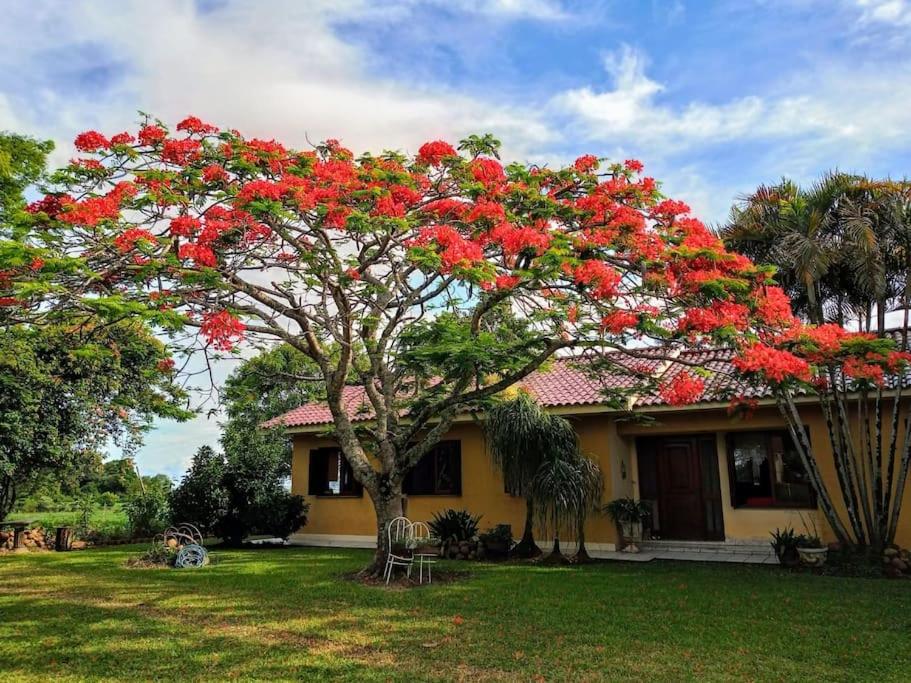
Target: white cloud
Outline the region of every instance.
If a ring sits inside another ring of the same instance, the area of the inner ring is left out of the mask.
[[[553,111],[570,117],[589,139],[607,141],[623,140],[662,154],[735,141],[798,141],[803,153],[815,151],[822,153],[852,144],[858,153],[887,148],[906,135],[907,112],[911,103],[911,69],[899,63],[888,68],[852,69],[834,67],[794,79],[777,91],[741,97],[718,103],[691,101],[680,104],[664,103],[665,85],[650,78],[646,73],[647,59],[628,45],[605,57],[604,65],[612,86],[604,90],[583,87],[559,93],[551,102]]]
[[[864,23],[881,23],[901,27],[911,26],[911,4],[906,0],[853,0],[853,4],[862,10],[860,21]]]
[[[134,122],[138,108],[174,122],[190,112],[251,135],[275,137],[298,147],[329,137],[338,137],[357,150],[397,147],[413,150],[424,140],[440,137],[455,139],[469,132],[491,131],[512,142],[513,152],[520,154],[556,139],[556,134],[537,113],[503,104],[491,104],[442,87],[408,87],[370,73],[370,56],[340,39],[333,29],[334,22],[375,12],[377,8],[360,2],[274,2],[267,13],[259,3],[228,4],[204,13],[188,0],[164,3],[71,3],[55,6],[52,17],[47,6],[18,8],[0,27],[0,39],[8,46],[0,60],[7,73],[40,71],[43,92],[11,100],[19,122],[41,133],[70,139],[75,132],[90,126],[116,131]],[[63,92],[54,78],[66,79],[69,65],[47,61],[85,52],[88,46],[97,63],[82,64],[83,69],[112,68],[116,74],[101,94],[89,83],[85,92]],[[541,17],[552,3],[534,3],[521,10],[515,3],[504,0],[487,12]]]

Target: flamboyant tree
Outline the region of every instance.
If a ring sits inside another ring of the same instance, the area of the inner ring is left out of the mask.
[[[290,149],[273,140],[250,139],[188,117],[171,132],[160,122],[146,120],[136,135],[124,131],[109,138],[93,130],[76,137],[76,148],[87,154],[57,173],[42,199],[29,206],[34,226],[19,242],[30,250],[52,243],[73,263],[52,273],[24,267],[6,277],[2,303],[9,316],[61,304],[146,316],[157,325],[195,329],[208,348],[223,351],[272,338],[285,342],[314,361],[333,417],[333,436],[375,505],[379,545],[373,569],[383,566],[385,522],[401,513],[404,476],[450,427],[453,418],[521,380],[561,349],[616,350],[609,362],[643,383],[652,381],[648,363],[683,346],[735,344],[773,334],[791,319],[787,296],[771,283],[772,271],[728,250],[681,202],[663,198],[654,179],[642,176],[639,161],[611,163],[586,155],[564,169],[500,163],[493,138],[472,136],[456,148],[443,141],[425,143],[413,157],[394,152],[356,157],[333,139],[307,152]],[[697,400],[705,389],[698,368],[680,373],[659,388],[673,404]],[[651,343],[652,349],[626,348],[633,334]],[[347,383],[355,376],[360,398],[353,401]]]

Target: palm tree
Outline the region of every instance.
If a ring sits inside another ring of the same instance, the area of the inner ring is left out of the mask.
[[[493,462],[503,474],[506,492],[526,499],[526,517],[522,539],[512,551],[517,557],[536,557],[542,553],[534,541],[535,497],[533,487],[535,477],[543,463],[576,449],[576,435],[571,426],[564,419],[557,422],[526,392],[520,392],[513,398],[499,401],[487,413],[485,420],[485,430]]]
[[[728,247],[778,268],[776,279],[789,291],[797,314],[814,323],[833,321],[843,326],[855,322],[860,329],[885,336],[887,312],[897,306],[904,314],[899,347],[908,350],[911,291],[911,187],[909,183],[832,173],[805,191],[786,179],[776,186],[762,187],[733,206],[730,222],[719,231]],[[831,525],[841,540],[880,548],[893,541],[907,481],[911,473],[911,437],[898,447],[902,383],[890,408],[884,408],[883,387],[861,387],[856,401],[851,400],[845,376],[829,369],[827,388],[819,390],[820,407],[826,420],[841,496],[851,529],[850,535],[832,506],[823,506]],[[787,396],[795,430],[805,428]],[[808,471],[812,469],[812,450],[807,443],[803,459]],[[831,499],[827,490],[818,491],[822,498]]]
[[[552,531],[554,539],[552,551],[544,560],[549,564],[563,564],[571,561],[583,562],[591,561],[584,544],[584,524],[590,513],[597,508],[603,488],[603,480],[599,466],[576,449],[558,454],[543,463],[535,476],[533,489],[538,505],[537,513],[542,527]],[[563,555],[560,546],[560,531],[570,529],[575,532],[578,543],[577,553],[572,560]],[[563,418],[555,417],[559,421],[566,422]]]
[[[797,313],[816,323],[823,323],[826,294],[840,291],[834,280],[833,266],[839,262],[840,242],[837,229],[837,209],[854,177],[836,172],[828,174],[808,189],[803,189],[786,178],[776,185],[759,187],[754,194],[742,198],[732,209],[728,224],[720,228],[720,236],[728,247],[748,256],[756,262],[775,265],[778,270],[776,279],[791,297]]]
[[[578,542],[576,554],[573,558],[574,563],[586,563],[591,561],[585,546],[585,540],[584,525],[591,512],[600,511],[602,495],[604,487],[604,479],[599,465],[594,461],[580,453],[577,462],[579,483],[577,493],[579,500],[576,537]]]

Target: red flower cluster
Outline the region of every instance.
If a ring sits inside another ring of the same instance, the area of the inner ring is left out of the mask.
[[[217,262],[215,254],[207,245],[188,243],[180,245],[178,255],[182,259],[190,259],[200,266],[207,267],[214,267]]]
[[[122,145],[134,143],[135,139],[132,135],[127,132],[121,132],[111,137],[110,141],[111,145]]]
[[[200,144],[199,140],[187,138],[182,140],[174,139],[165,140],[162,148],[161,155],[162,160],[166,162],[182,166],[194,160],[199,156]]]
[[[61,198],[64,210],[57,215],[59,219],[69,224],[93,227],[104,220],[114,220],[119,217],[122,204],[125,199],[134,196],[137,190],[135,186],[127,181],[123,181],[114,186],[107,194],[97,197],[91,197],[80,202],[74,202],[70,197]]]
[[[74,141],[74,145],[77,150],[84,152],[93,152],[110,147],[111,143],[106,137],[96,131],[88,131],[78,134]]]
[[[190,237],[196,234],[200,229],[202,225],[200,219],[187,215],[181,215],[171,220],[169,227],[170,234],[176,236]]]
[[[574,279],[577,284],[591,287],[591,294],[598,299],[604,299],[616,296],[619,292],[618,286],[622,278],[619,272],[602,261],[588,260],[575,268],[574,273]]]
[[[851,357],[845,361],[843,368],[847,376],[857,380],[868,381],[880,386],[884,386],[884,370],[882,366],[875,363],[869,363],[859,358]]]
[[[179,131],[186,131],[191,134],[208,134],[215,133],[219,130],[217,127],[203,122],[197,117],[193,116],[189,116],[177,124],[176,129]]]
[[[501,245],[504,253],[508,257],[517,255],[528,249],[534,250],[538,254],[543,253],[550,245],[551,237],[547,232],[528,226],[518,227],[506,222],[502,222],[493,229],[489,234],[490,241]]]
[[[208,184],[226,182],[228,179],[228,175],[224,168],[218,165],[209,165],[202,171],[202,181]]]
[[[139,130],[138,137],[140,144],[144,145],[153,146],[163,141],[167,137],[167,132],[159,126],[155,125],[146,125]]]
[[[439,165],[445,158],[457,156],[457,152],[449,143],[442,141],[434,141],[423,144],[419,149],[417,159],[418,162],[425,165],[434,166]]]
[[[773,348],[766,345],[757,343],[743,349],[740,356],[734,358],[733,365],[741,372],[759,375],[769,381],[776,383],[781,383],[790,379],[795,379],[803,381],[810,381],[811,377],[810,367],[806,361],[787,351]]]
[[[771,326],[789,326],[794,320],[790,299],[782,288],[775,286],[764,286],[756,302],[756,314],[762,321]]]
[[[121,253],[125,253],[131,251],[135,248],[137,242],[142,241],[154,244],[156,240],[154,235],[146,230],[138,228],[132,228],[126,230],[114,239],[114,245]]]
[[[722,328],[731,327],[737,330],[745,330],[749,324],[749,308],[745,305],[729,301],[716,301],[706,308],[692,308],[687,310],[684,315],[678,322],[678,330],[686,332],[712,333]]]
[[[705,381],[685,371],[681,371],[671,379],[659,385],[659,396],[668,404],[674,406],[680,406],[694,403],[702,397],[705,387]]]
[[[480,182],[489,190],[493,190],[498,188],[505,182],[506,178],[502,165],[494,159],[485,157],[480,157],[471,161],[470,168],[473,178]]]
[[[639,314],[633,311],[621,310],[616,310],[603,317],[601,321],[601,328],[605,331],[612,334],[619,334],[623,333],[628,329],[637,326],[639,322]]]
[[[200,328],[202,334],[210,344],[218,350],[231,350],[235,344],[243,339],[246,329],[244,323],[227,311],[223,310],[216,313],[208,312],[204,314]]]
[[[456,268],[468,269],[483,259],[483,251],[480,245],[475,242],[465,239],[455,228],[444,226],[434,226],[422,229],[414,245],[422,246],[434,242],[442,248],[440,255],[442,263],[442,272],[449,273]]]
[[[576,170],[581,173],[589,173],[592,171],[597,169],[599,165],[599,159],[594,155],[589,154],[578,157],[575,161],[573,165]]]

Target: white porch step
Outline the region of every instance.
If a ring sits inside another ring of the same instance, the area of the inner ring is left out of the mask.
[[[719,562],[754,564],[777,564],[778,562],[770,545],[766,543],[683,541],[673,541],[649,540],[641,543],[640,547],[643,553],[656,559],[686,561]]]

